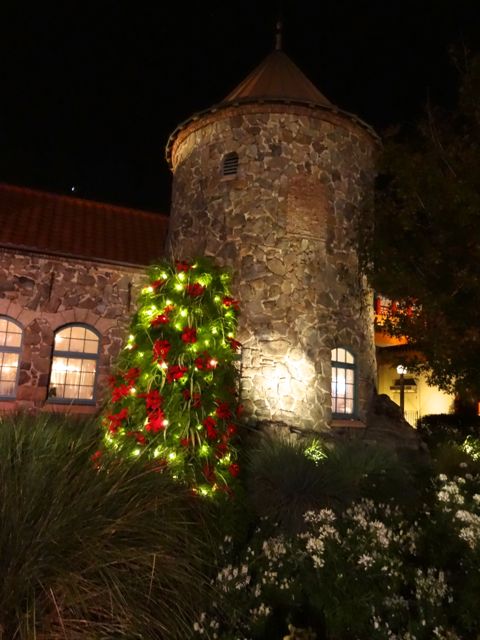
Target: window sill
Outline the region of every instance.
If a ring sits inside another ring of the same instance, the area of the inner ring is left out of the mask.
[[[17,405],[16,400],[15,398],[10,398],[2,397],[4,398],[0,398],[0,413],[9,412],[13,411],[17,409]]]
[[[96,404],[95,400],[90,400],[68,399],[60,399],[48,398],[45,405],[50,405],[73,406],[95,406]]]

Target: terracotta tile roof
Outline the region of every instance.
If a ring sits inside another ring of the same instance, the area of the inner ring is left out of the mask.
[[[26,249],[43,253],[98,260],[104,262],[128,264],[141,266],[150,264],[162,256],[168,225],[168,216],[124,207],[38,191],[22,187],[0,184],[0,246],[19,249]]]
[[[332,107],[332,103],[321,93],[289,57],[282,50],[274,50],[224,99],[221,104],[240,100],[245,101],[272,99],[311,103],[326,107]]]

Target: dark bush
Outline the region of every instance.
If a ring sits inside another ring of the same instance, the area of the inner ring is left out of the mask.
[[[422,438],[430,448],[434,448],[441,444],[448,443],[454,443],[461,444],[467,436],[472,435],[476,437],[480,437],[480,416],[465,414],[433,414],[424,416],[417,421],[417,428]]]
[[[339,442],[327,448],[322,442],[318,443],[324,455],[316,461],[306,454],[311,443],[299,440],[295,441],[264,437],[248,452],[245,467],[247,489],[255,513],[260,517],[267,516],[287,530],[296,530],[303,522],[303,515],[307,510],[328,507],[340,512],[355,500],[365,497],[387,501],[394,498],[400,503],[411,504],[421,499],[416,479],[429,471],[420,463],[414,468],[393,451],[377,445],[371,445],[360,442]]]

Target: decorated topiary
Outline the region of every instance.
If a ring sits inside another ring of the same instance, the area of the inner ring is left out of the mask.
[[[128,340],[120,356],[118,370],[110,379],[111,397],[103,421],[106,429],[105,442],[109,450],[122,456],[144,456],[159,469],[168,468],[176,478],[187,483],[203,495],[209,495],[218,490],[227,490],[239,471],[234,443],[236,438],[238,416],[242,410],[237,401],[237,366],[241,345],[235,338],[239,302],[232,297],[229,289],[230,275],[204,258],[191,263],[180,262],[173,265],[166,263],[153,266],[148,270],[149,284],[142,289],[137,312],[132,321]]]

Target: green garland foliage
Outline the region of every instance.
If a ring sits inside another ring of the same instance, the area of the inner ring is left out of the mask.
[[[230,485],[239,472],[235,446],[238,416],[241,410],[237,400],[237,362],[241,345],[235,338],[239,303],[231,296],[229,288],[230,274],[216,267],[204,257],[192,263],[162,263],[151,267],[148,272],[149,282],[141,291],[137,312],[132,321],[128,340],[121,354],[117,373],[111,377],[111,398],[103,421],[106,429],[105,442],[108,449],[123,456],[146,456],[150,463],[161,469],[168,468],[175,477],[185,482],[202,495],[210,495],[219,490],[230,491]]]

